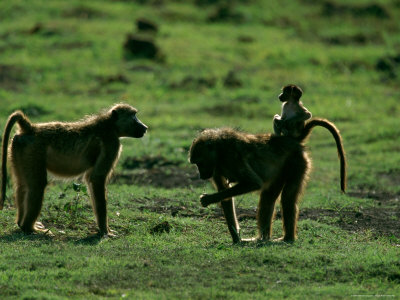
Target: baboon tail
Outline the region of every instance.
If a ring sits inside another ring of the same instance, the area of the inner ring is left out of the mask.
[[[0,210],[4,209],[3,208],[6,194],[7,174],[7,156],[8,142],[11,130],[17,121],[21,127],[23,131],[29,131],[32,129],[31,124],[29,121],[21,111],[17,111],[11,114],[7,122],[3,133],[2,142],[2,157],[1,180],[1,191],[0,206]]]
[[[314,127],[319,126],[323,127],[329,130],[335,140],[337,147],[338,155],[340,162],[341,189],[344,193],[346,188],[346,160],[345,153],[341,136],[339,131],[333,123],[325,119],[319,118],[313,118],[305,124],[305,126],[301,136],[298,138],[302,142],[307,139]]]

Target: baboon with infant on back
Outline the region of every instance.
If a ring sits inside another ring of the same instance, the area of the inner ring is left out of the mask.
[[[148,128],[136,116],[137,110],[128,104],[117,104],[105,113],[88,117],[82,121],[65,123],[61,122],[37,123],[32,123],[21,111],[17,111],[10,115],[3,133],[2,150],[2,186],[0,204],[0,209],[3,208],[6,192],[7,167],[6,169],[8,142],[13,124],[18,123],[18,130],[11,142],[9,155],[14,183],[15,199],[17,210],[17,225],[26,233],[45,230],[41,224],[36,221],[40,213],[42,206],[44,191],[47,184],[47,171],[62,177],[75,177],[83,174],[86,183],[91,197],[93,208],[100,234],[106,235],[110,234],[107,217],[106,182],[119,158],[121,147],[119,138],[124,137],[142,138]]]
[[[193,142],[189,151],[189,159],[191,163],[196,164],[201,178],[206,179],[211,178],[218,192],[213,194],[201,196],[201,204],[206,207],[210,204],[220,202],[234,243],[241,242],[233,197],[260,189],[260,198],[257,213],[257,220],[260,240],[270,240],[275,203],[280,194],[284,236],[280,239],[290,242],[296,240],[298,213],[298,202],[307,181],[311,163],[303,144],[315,126],[322,126],[329,130],[335,139],[340,162],[341,190],[345,192],[346,170],[346,161],[340,133],[332,123],[324,119],[315,118],[307,122],[298,137],[286,136],[280,136],[273,134],[248,134],[227,128],[223,129],[209,129],[202,132]],[[231,182],[237,184],[231,186]]]

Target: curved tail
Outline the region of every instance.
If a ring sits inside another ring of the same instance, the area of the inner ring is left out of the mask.
[[[8,142],[11,130],[17,121],[21,127],[23,131],[27,131],[31,130],[31,124],[24,114],[20,111],[17,111],[10,115],[7,122],[3,133],[2,144],[2,157],[1,180],[1,189],[0,206],[0,210],[4,209],[3,208],[4,202],[6,194],[7,174],[7,170],[6,166],[7,162],[7,156]]]
[[[314,118],[306,123],[301,135],[298,139],[303,142],[307,139],[314,127],[319,126],[323,127],[329,130],[335,140],[340,161],[341,190],[345,193],[346,186],[346,160],[345,153],[341,136],[339,131],[333,123],[325,119],[319,118]]]

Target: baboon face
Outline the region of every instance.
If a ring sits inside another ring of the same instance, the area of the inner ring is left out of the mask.
[[[211,145],[207,145],[204,143],[195,140],[192,145],[190,152],[190,163],[195,164],[198,169],[200,178],[204,180],[204,179],[208,179],[213,176],[216,165],[216,155],[215,151]]]
[[[298,86],[294,85],[287,85],[282,89],[282,93],[278,96],[280,101],[283,102],[287,101],[291,99],[295,101],[298,101],[302,95],[302,91]]]
[[[136,116],[137,112],[136,110],[130,107],[118,106],[112,110],[112,116],[116,121],[116,125],[119,137],[130,137],[139,138],[143,137],[146,132],[148,128],[145,124],[140,121]]]

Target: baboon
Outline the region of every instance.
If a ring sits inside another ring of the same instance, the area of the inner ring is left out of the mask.
[[[277,135],[282,135],[295,137],[299,137],[305,125],[305,121],[311,118],[312,114],[305,108],[300,100],[303,92],[300,87],[290,84],[283,87],[282,92],[278,97],[281,102],[283,102],[281,116],[277,114],[274,116],[273,121],[274,133]]]
[[[137,110],[128,104],[117,104],[106,112],[96,115],[87,117],[81,121],[64,123],[60,122],[38,123],[33,123],[20,111],[16,111],[9,116],[3,135],[2,148],[2,186],[0,204],[2,210],[6,193],[6,187],[7,171],[6,167],[8,142],[11,130],[14,124],[18,123],[18,129],[11,142],[9,158],[11,163],[17,211],[16,222],[23,232],[30,233],[37,231],[45,231],[40,222],[36,222],[42,207],[44,191],[47,184],[47,171],[59,177],[75,177],[82,175],[88,187],[94,212],[99,230],[100,235],[112,235],[108,226],[107,215],[106,182],[119,157],[121,150],[119,137],[126,137],[141,138],[146,132],[148,127],[136,117]]]
[[[280,239],[290,242],[296,239],[299,199],[306,184],[311,166],[311,161],[303,144],[315,126],[321,126],[327,128],[335,138],[340,164],[341,190],[345,192],[346,178],[346,163],[342,140],[339,132],[334,124],[324,119],[315,118],[307,122],[301,134],[297,139],[289,136],[279,136],[271,134],[250,134],[236,131],[228,128],[218,129],[208,129],[202,132],[193,142],[189,151],[189,162],[197,165],[201,180],[211,178],[218,192],[213,194],[201,194],[201,204],[205,207],[210,204],[220,202],[234,243],[240,242],[239,227],[236,216],[233,197],[260,189],[260,197],[258,206],[257,219],[259,235],[258,240],[269,240],[271,236],[271,229],[276,199],[280,194],[284,236]]]

